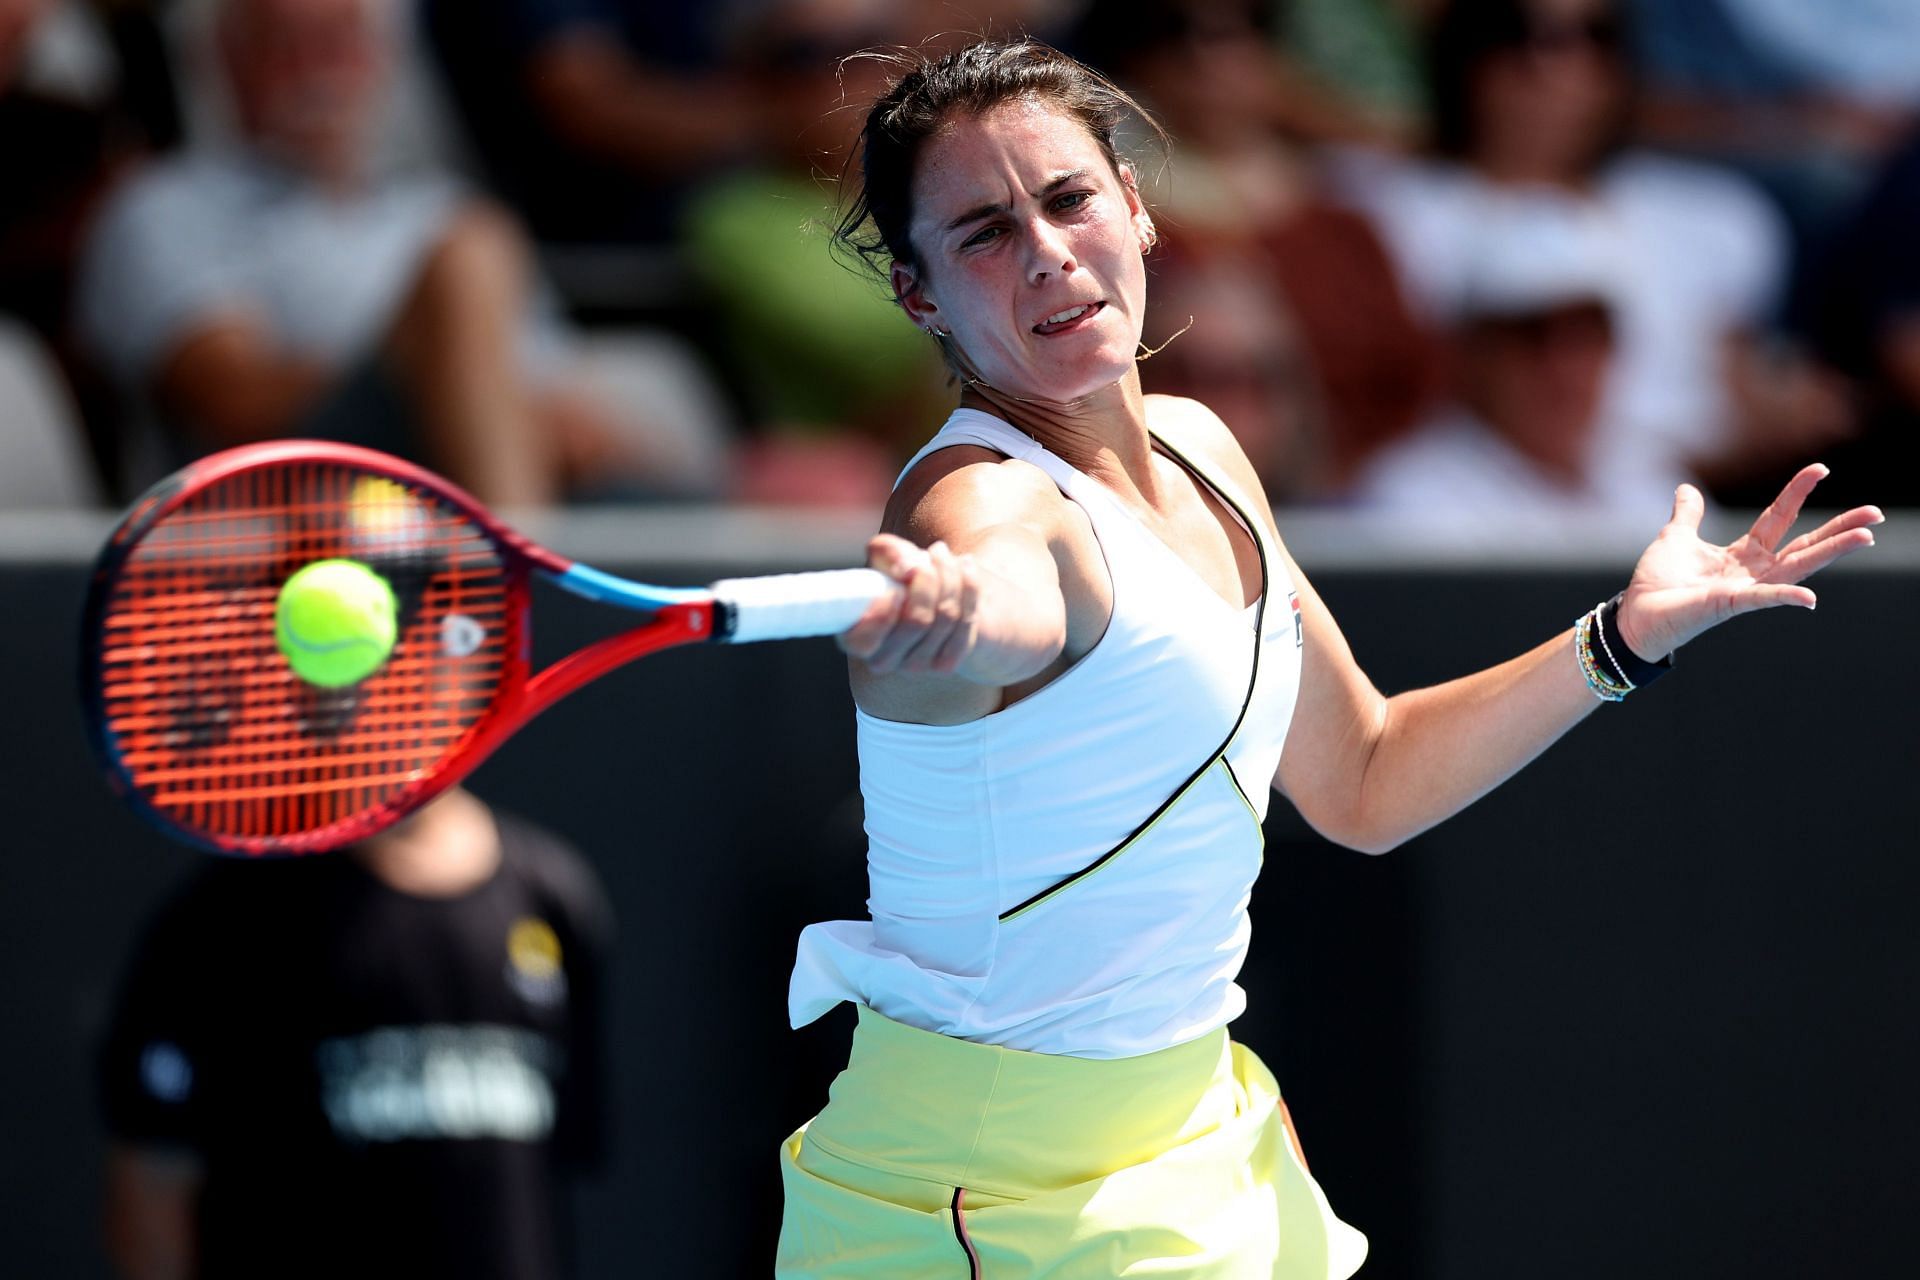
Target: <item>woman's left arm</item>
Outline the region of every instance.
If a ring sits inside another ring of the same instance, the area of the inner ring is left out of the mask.
[[[1293,565],[1306,633],[1300,696],[1274,783],[1317,830],[1336,842],[1369,852],[1385,852],[1457,812],[1508,778],[1600,704],[1582,672],[1572,628],[1507,663],[1437,686],[1385,698],[1359,669],[1333,618]],[[1742,538],[1725,547],[1705,543],[1697,533],[1705,504],[1693,486],[1680,486],[1670,520],[1639,560],[1615,617],[1616,637],[1642,659],[1658,661],[1692,638],[1734,615],[1781,605],[1814,606],[1815,595],[1800,582],[1841,556],[1873,543],[1870,527],[1884,518],[1876,507],[1858,507],[1787,543],[1786,536],[1825,467],[1803,468]]]

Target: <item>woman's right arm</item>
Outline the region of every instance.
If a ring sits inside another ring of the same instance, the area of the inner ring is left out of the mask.
[[[1008,687],[1036,678],[1069,656],[1074,630],[1063,577],[1072,578],[1080,541],[1060,529],[1060,496],[1042,474],[981,449],[955,447],[935,455],[908,477],[889,504],[881,532],[869,544],[869,565],[901,584],[901,590],[878,602],[839,641],[849,656],[853,691],[860,708],[881,718],[927,724],[961,724],[998,710]]]

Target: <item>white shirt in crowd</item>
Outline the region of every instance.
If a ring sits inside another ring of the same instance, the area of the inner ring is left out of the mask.
[[[1725,378],[1724,339],[1766,325],[1785,286],[1789,249],[1785,223],[1760,193],[1733,175],[1710,167],[1644,153],[1626,153],[1608,164],[1587,196],[1538,187],[1508,188],[1490,182],[1461,165],[1351,151],[1340,154],[1332,171],[1337,191],[1373,218],[1402,274],[1412,301],[1433,323],[1445,326],[1460,317],[1472,279],[1477,227],[1498,219],[1505,201],[1563,201],[1610,222],[1621,245],[1620,278],[1613,292],[1617,350],[1598,436],[1599,466],[1654,467],[1676,482],[1689,478],[1688,461],[1726,445],[1732,409]]]

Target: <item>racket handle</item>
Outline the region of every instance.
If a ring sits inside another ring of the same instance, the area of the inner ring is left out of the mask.
[[[730,579],[714,582],[710,588],[716,600],[714,638],[727,644],[839,634],[854,625],[872,602],[894,589],[894,582],[873,569],[857,568]]]

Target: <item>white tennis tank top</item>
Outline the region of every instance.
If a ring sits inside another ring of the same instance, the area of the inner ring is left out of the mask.
[[[971,723],[940,727],[856,716],[867,837],[871,920],[816,923],[802,931],[789,995],[792,1025],[801,1027],[848,999],[900,1022],[959,1038],[1045,1053],[1112,1059],[1150,1052],[1203,1036],[1241,1013],[1246,1000],[1235,980],[1249,944],[1248,899],[1263,856],[1261,824],[1296,698],[1301,659],[1297,600],[1262,521],[1226,481],[1157,440],[1157,445],[1209,485],[1257,540],[1265,578],[1261,601],[1245,611],[1228,603],[1102,486],[1005,422],[975,410],[959,409],[913,462],[950,445],[975,444],[1040,467],[1088,516],[1112,577],[1112,617],[1099,642],[1073,666],[1028,698]]]

